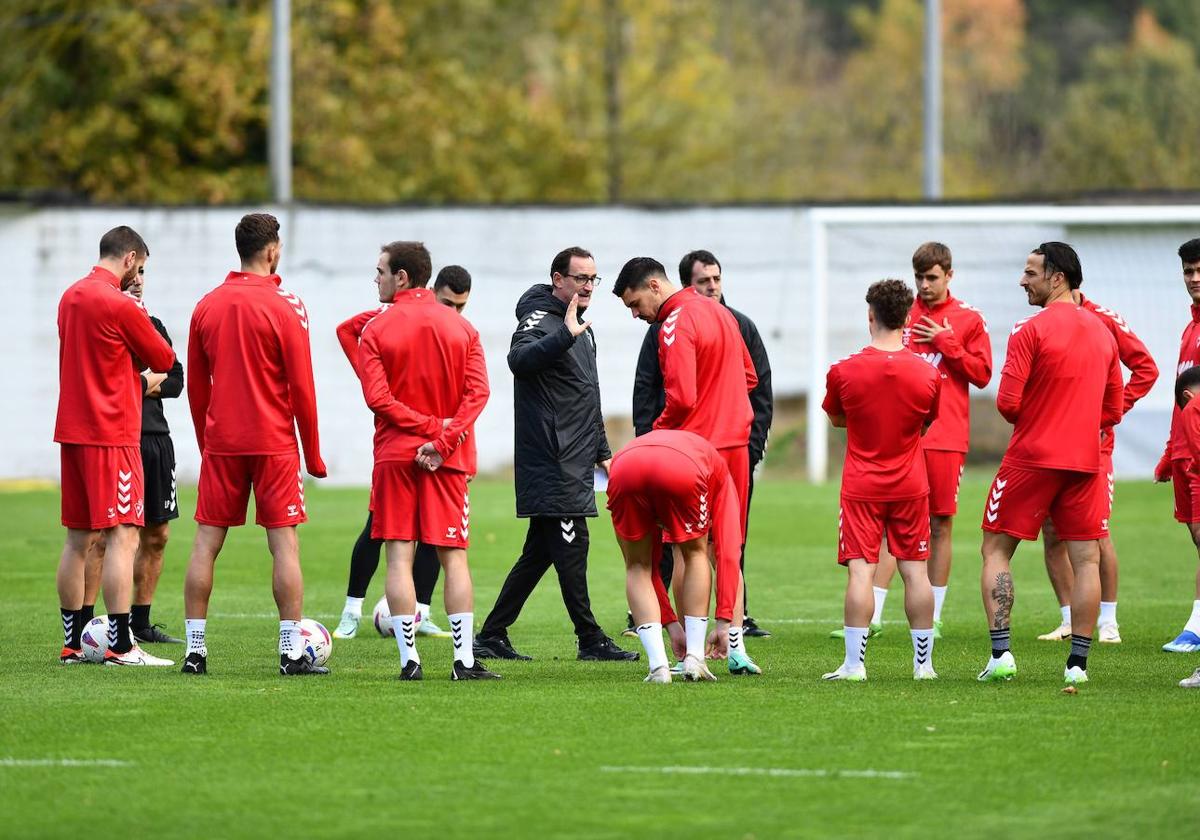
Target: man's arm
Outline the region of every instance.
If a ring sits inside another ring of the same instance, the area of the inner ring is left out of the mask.
[[[1002,416],[1011,424],[1015,424],[1019,416],[1022,403],[1024,387],[1031,371],[1036,339],[1033,330],[1028,326],[1026,321],[1019,321],[1010,335],[1005,363],[1001,376],[997,397],[997,407]]]
[[[163,399],[169,399],[178,398],[184,389],[184,371],[182,363],[176,354],[176,359],[170,370],[162,381],[158,384],[156,392],[147,395]],[[152,324],[166,342],[173,348],[173,344],[167,331],[160,319],[151,316]],[[144,394],[147,388],[143,387]],[[147,383],[143,382],[143,386]]]
[[[632,406],[635,436],[641,436],[652,430],[654,422],[662,412],[664,405],[663,379],[658,354],[658,340],[659,324],[651,324],[644,337],[636,364]]]
[[[158,373],[164,373],[170,370],[175,361],[175,354],[173,348],[158,332],[152,323],[148,314],[135,299],[119,297],[113,307],[117,328],[133,356],[137,357],[151,370]]]
[[[1102,410],[1101,428],[1105,429],[1119,424],[1124,414],[1124,383],[1122,378],[1121,365],[1115,345],[1109,367]]]
[[[355,315],[339,324],[336,329],[336,336],[341,347],[356,375],[359,376],[358,359],[359,342],[363,331],[368,322],[385,310],[384,306],[370,310]]]
[[[211,399],[211,367],[203,346],[198,323],[200,311],[193,312],[189,330],[188,352],[190,376],[187,381],[188,402],[199,450],[204,454],[207,410]]]
[[[316,400],[307,319],[295,317],[289,305],[287,313],[279,318],[280,324],[281,351],[288,388],[290,406],[298,431],[307,471],[312,477],[323,478],[327,472],[320,453]],[[301,301],[298,308],[305,309]]]
[[[1127,328],[1114,331],[1120,363],[1130,370],[1131,375],[1123,390],[1123,413],[1127,413],[1133,405],[1150,391],[1156,382],[1159,374],[1157,366],[1147,348],[1137,335]]]
[[[462,443],[485,406],[490,394],[484,354],[478,334],[474,332],[469,346],[464,386],[463,397],[454,415],[441,431],[441,435],[433,441],[434,447],[443,460],[447,459]]]
[[[935,374],[933,379],[934,389],[934,393],[932,402],[922,427],[922,436],[926,433],[938,416],[942,384],[941,376]]]
[[[444,428],[442,419],[415,410],[406,404],[395,399],[388,383],[387,373],[380,357],[377,333],[372,330],[365,330],[359,346],[358,367],[363,394],[368,407],[377,415],[402,429],[423,435],[432,440],[438,436]]]
[[[658,354],[664,382],[665,400],[664,409],[653,425],[653,429],[675,429],[681,427],[694,408],[698,397],[694,326],[690,321],[680,317],[673,324],[663,323],[658,334]]]
[[[744,325],[743,338],[750,356],[757,379],[757,385],[750,391],[749,396],[754,415],[749,438],[751,469],[763,458],[773,417],[773,396],[771,380],[771,369],[767,353],[758,330],[750,319],[743,316],[744,320],[739,320],[740,324]]]
[[[964,376],[970,383],[978,388],[986,387],[992,376],[992,356],[990,338],[980,317],[975,323],[969,326],[961,337],[955,331],[947,318],[934,334],[930,343],[936,351],[942,354],[943,362],[948,369]]]
[[[826,394],[822,404],[822,408],[829,418],[832,426],[836,428],[846,428],[845,410],[840,397],[840,372],[836,363],[827,371]]]

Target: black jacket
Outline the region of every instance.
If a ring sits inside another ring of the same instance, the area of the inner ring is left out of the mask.
[[[554,297],[548,284],[537,284],[522,295],[516,307],[517,327],[513,334],[507,359],[514,378],[516,515],[520,516],[596,517],[594,465],[611,457],[602,419],[594,337],[591,329],[573,339],[564,322],[567,305]]]
[[[770,365],[766,350],[756,326],[748,316],[728,306],[728,310],[734,315],[758,377],[758,384],[749,396],[754,415],[750,432],[749,453],[752,468],[762,459],[773,417],[773,397]],[[654,422],[662,412],[665,405],[665,394],[658,356],[658,323],[653,323],[647,331],[637,361],[633,394],[633,419],[636,435],[640,436],[650,431]]]
[[[162,406],[162,399],[179,398],[184,386],[183,366],[177,355],[176,360],[160,387],[160,396],[154,397],[143,396],[141,435],[168,435],[170,431]],[[167,343],[171,345],[171,340],[161,320],[154,316],[149,316],[152,324]],[[141,380],[142,392],[144,396],[148,383],[143,375]]]

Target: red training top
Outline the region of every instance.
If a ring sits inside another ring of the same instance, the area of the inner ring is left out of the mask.
[[[695,432],[719,449],[748,445],[753,413],[748,394],[758,383],[754,367],[734,316],[718,302],[698,294],[692,286],[672,294],[663,303],[656,318],[660,323],[658,352],[665,394],[665,407],[653,425],[653,429],[677,429]]]
[[[969,385],[982,389],[989,383],[992,373],[992,351],[985,321],[979,311],[952,296],[947,296],[946,300],[930,308],[920,297],[915,300],[909,314],[903,336],[903,344],[938,370],[942,381],[937,417],[920,443],[924,449],[965,453],[968,449],[969,435]],[[929,317],[940,325],[948,321],[950,328],[938,334],[929,342],[914,338],[911,326],[924,317]]]
[[[142,389],[139,373],[143,365],[156,372],[168,372],[176,359],[173,349],[158,333],[137,300],[120,292],[120,278],[98,265],[89,274],[69,287],[60,298],[57,320],[60,343],[59,366],[60,389],[54,440],[59,443],[104,446],[140,446]]]
[[[1177,377],[1189,368],[1200,364],[1200,305],[1192,304],[1191,309],[1191,320],[1182,332],[1180,348],[1175,375]],[[1176,406],[1173,411],[1170,435],[1164,455],[1163,461],[1185,459],[1190,459],[1192,455],[1179,425],[1180,409]]]
[[[921,497],[929,492],[928,479],[920,443],[922,431],[938,416],[941,377],[935,369],[907,349],[888,351],[868,347],[834,364],[827,373],[827,391],[822,408],[831,418],[845,416],[847,431],[847,448],[842,478],[841,497],[859,500],[903,500]]]
[[[323,478],[327,471],[320,455],[316,404],[309,337],[309,320],[305,306],[297,296],[279,287],[280,276],[230,272],[225,281],[200,300],[191,319],[188,353],[190,370],[186,389],[201,454],[228,455],[263,455],[294,453],[297,429],[308,473]]]
[[[1196,465],[1200,463],[1200,399],[1193,398],[1179,411],[1178,420],[1178,426],[1192,462],[1191,468],[1194,474]]]
[[[1100,429],[1118,424],[1122,418],[1123,384],[1115,340],[1098,318],[1070,301],[1050,304],[1028,318],[1018,321],[1011,332],[997,399],[997,408],[1015,426],[1002,463],[1025,468],[1097,472],[1100,464]]]
[[[442,467],[471,473],[475,468],[462,444],[485,405],[490,394],[484,355],[477,331],[465,318],[437,302],[431,290],[423,288],[398,291],[390,308],[368,321],[362,335],[357,362],[365,400],[376,416],[375,462],[414,461],[419,446],[432,441],[445,462]]]

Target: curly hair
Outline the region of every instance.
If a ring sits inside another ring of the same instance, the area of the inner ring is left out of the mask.
[[[865,299],[874,314],[876,321],[887,329],[897,330],[903,327],[914,300],[913,292],[903,280],[889,278],[874,283],[869,287]]]

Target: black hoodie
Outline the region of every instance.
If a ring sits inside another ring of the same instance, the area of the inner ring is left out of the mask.
[[[594,486],[594,465],[611,457],[601,414],[594,334],[590,328],[577,337],[572,337],[564,322],[567,305],[553,295],[550,284],[536,284],[521,296],[516,308],[517,322],[507,359],[514,378],[516,515],[520,516],[593,517],[597,515]]]

